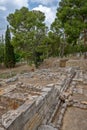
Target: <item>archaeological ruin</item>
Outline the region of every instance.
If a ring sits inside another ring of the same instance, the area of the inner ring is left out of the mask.
[[[86,130],[87,128],[87,71],[81,69],[77,67],[64,67],[62,68],[58,67],[54,69],[50,68],[37,70],[33,72],[24,73],[22,74],[18,74],[12,78],[4,79],[0,79],[0,130]]]

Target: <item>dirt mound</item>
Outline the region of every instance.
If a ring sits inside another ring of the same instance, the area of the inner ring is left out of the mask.
[[[66,62],[66,67],[79,67],[79,68],[87,70],[87,60],[85,59],[80,59],[78,60],[70,60]]]
[[[53,68],[64,67],[66,66],[66,62],[69,60],[66,58],[62,58],[64,59],[59,58],[55,57],[57,58],[52,58],[52,57],[48,59],[45,59],[43,63],[41,64],[39,68],[47,68],[45,69],[49,68]]]
[[[48,59],[45,59],[43,63],[41,64],[39,68],[44,68],[42,69],[47,68],[45,69],[55,67],[59,67],[59,59],[57,58],[52,58],[52,57]]]
[[[47,59],[46,58],[42,64],[41,64],[39,68],[48,69],[48,68],[52,68],[65,67],[79,67],[81,69],[87,70],[87,59],[83,59],[81,58],[77,59],[69,58],[56,58],[58,57],[54,58],[50,57],[52,58]]]

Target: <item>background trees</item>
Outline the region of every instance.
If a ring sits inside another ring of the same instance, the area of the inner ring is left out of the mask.
[[[5,62],[4,60],[5,64],[5,65],[7,68],[11,68],[15,66],[15,60],[14,49],[12,45],[11,44],[11,39],[9,27],[7,25],[7,28],[5,36],[5,53],[4,58]]]
[[[4,62],[4,41],[3,34],[0,39],[0,64]]]
[[[85,0],[84,1],[76,0],[72,1],[74,0],[61,0],[60,4],[59,2],[59,7],[57,11],[57,19],[59,19],[59,22],[60,20],[62,26],[64,29],[68,42],[73,42],[71,43],[76,44],[77,40],[82,37],[84,38],[84,45],[87,41],[86,42],[87,37],[86,39],[87,35],[86,36],[87,28],[87,1]]]
[[[44,58],[47,58],[51,56],[59,56],[63,57],[64,55],[71,54],[78,52],[82,52],[87,51],[87,44],[86,46],[87,40],[87,0],[82,1],[78,0],[61,0],[59,4],[59,6],[57,10],[56,17],[54,21],[51,25],[51,29],[50,27],[49,31],[44,22],[45,20],[45,14],[39,11],[30,11],[28,8],[24,7],[19,10],[15,10],[15,12],[7,17],[7,19],[9,23],[12,35],[12,39],[11,42],[15,49],[15,53],[16,61],[19,61],[21,57],[22,58],[25,59],[29,63],[34,63],[37,67],[41,61],[42,62]],[[84,46],[85,44],[85,48]]]
[[[26,8],[24,7],[19,10],[16,10],[14,14],[9,14],[9,17],[8,15],[7,19],[10,25],[12,33],[13,33],[13,44],[16,49],[16,52],[20,52],[21,56],[27,60],[28,61],[29,59],[29,62],[34,62],[36,65],[37,67],[38,61],[39,59],[40,61],[40,58],[43,54],[44,53],[40,51],[40,47],[43,45],[43,41],[45,37],[47,29],[47,28],[44,22],[45,18],[44,14],[42,12],[38,11],[30,11]]]
[[[62,52],[64,47],[65,49],[66,47],[66,46],[70,48],[71,48],[71,45],[74,50],[74,47],[75,49],[76,45],[81,43],[80,41],[82,41],[87,49],[86,43],[87,45],[87,2],[86,0],[82,1],[78,0],[61,0],[59,4],[59,6],[57,10],[56,18],[54,22],[52,24],[53,31],[57,33],[59,36],[60,34],[60,38],[62,38],[64,44],[60,44],[62,45]],[[69,43],[70,45],[70,46],[68,45]],[[75,48],[74,46],[73,48],[74,44],[75,46]],[[63,50],[66,51],[66,50],[67,49]],[[78,51],[78,46],[77,49]]]

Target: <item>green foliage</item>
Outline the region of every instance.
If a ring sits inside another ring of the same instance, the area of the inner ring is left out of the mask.
[[[15,60],[16,62],[20,62],[21,60],[21,55],[19,53],[15,53]]]
[[[0,40],[0,63],[3,63],[4,61],[4,42],[3,35]]]
[[[7,17],[7,19],[10,25],[12,34],[12,45],[14,46],[16,54],[15,52],[15,55],[16,61],[20,61],[21,58],[25,59],[29,63],[35,63],[36,67],[45,59],[43,58],[47,58],[51,56],[56,57],[54,56],[59,56],[63,57],[63,55],[71,54],[78,52],[82,52],[86,51],[86,45],[84,48],[83,44],[81,44],[77,41],[83,41],[85,45],[87,41],[87,0],[82,1],[78,0],[61,0],[58,7],[55,20],[52,24],[49,32],[44,22],[45,20],[45,16],[42,12],[38,11],[31,11],[27,9],[29,8],[24,7],[19,10],[15,10],[15,12]]]
[[[13,13],[15,14],[9,14],[9,17],[8,15],[7,19],[11,27],[11,30],[13,34],[13,38],[12,41],[15,48],[15,49],[21,53],[24,59],[25,58],[28,62],[28,59],[31,63],[31,61],[36,63],[36,60],[38,56],[37,54],[39,46],[42,46],[43,39],[45,38],[47,28],[44,22],[45,18],[44,14],[42,12],[38,11],[30,11],[25,7],[24,7],[19,10],[17,10]],[[42,53],[41,53],[42,55],[44,54]]]
[[[5,36],[5,54],[4,61],[5,65],[7,68],[11,68],[15,66],[15,60],[14,49],[12,45],[11,44],[11,40],[9,27],[7,25],[7,28]]]
[[[78,39],[82,37],[84,40],[84,45],[87,41],[87,0],[82,1],[80,0],[61,0],[59,4],[59,6],[57,10],[56,18],[52,26],[53,26],[54,30],[56,30],[57,33],[62,34],[62,37],[64,33],[65,35],[66,41],[69,43],[73,43],[74,46],[76,44]]]
[[[64,51],[64,55],[72,54],[79,53],[83,53],[87,51],[87,45],[85,46],[82,44],[77,44],[75,45],[71,44],[67,44]]]
[[[58,56],[59,56],[59,49],[61,41],[60,43],[60,37],[54,32],[50,31],[48,35],[49,39],[49,44],[50,48],[49,52],[50,50],[50,56],[55,56],[53,57]]]
[[[55,46],[55,39],[54,42],[52,48],[53,46],[56,50],[56,47],[58,47],[59,53],[62,58],[63,55],[72,54],[78,52],[82,52],[86,51],[87,35],[87,0],[82,1],[78,0],[62,0],[59,2],[59,6],[57,10],[56,17],[54,21],[51,26],[51,29],[54,35],[58,37],[57,38],[59,37],[60,40],[59,41],[60,44],[59,44]],[[85,45],[85,46],[84,48],[83,44],[80,44],[79,41],[83,41]],[[57,52],[57,50],[54,51]]]

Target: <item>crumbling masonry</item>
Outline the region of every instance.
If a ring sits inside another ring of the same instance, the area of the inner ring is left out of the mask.
[[[34,72],[22,74],[9,79],[0,79],[0,130],[60,130],[60,129],[64,130],[64,116],[67,110],[71,108],[75,108],[82,109],[87,112],[87,73],[83,71],[76,68],[59,68],[54,70],[46,69],[38,70]],[[87,122],[86,124],[86,129],[87,127]],[[68,126],[67,125],[67,130],[68,130]],[[85,130],[84,127],[83,130]]]

